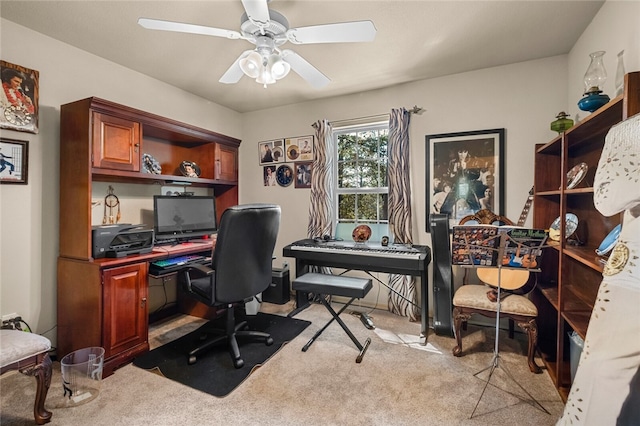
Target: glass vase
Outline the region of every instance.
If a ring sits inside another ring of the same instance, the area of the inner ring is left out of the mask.
[[[585,93],[595,92],[602,89],[607,78],[606,70],[604,66],[603,57],[606,52],[604,51],[598,51],[590,54],[591,61],[584,76]]]
[[[617,67],[615,81],[615,86],[616,90],[615,92],[615,96],[622,94],[624,89],[624,82],[625,70],[623,54],[624,56],[624,49],[618,53],[617,58]]]

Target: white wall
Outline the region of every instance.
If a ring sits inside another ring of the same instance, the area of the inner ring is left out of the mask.
[[[2,137],[27,140],[29,152],[28,185],[0,185],[0,314],[19,313],[36,332],[43,333],[56,325],[56,261],[58,254],[59,178],[59,105],[93,96],[99,97],[235,137],[241,138],[241,117],[238,113],[42,35],[3,19],[1,23],[1,58],[5,61],[40,71],[39,134],[34,134],[4,130],[0,131]],[[128,215],[133,223],[138,223],[139,207],[132,209],[123,204],[123,216]],[[55,342],[56,329],[45,334]]]

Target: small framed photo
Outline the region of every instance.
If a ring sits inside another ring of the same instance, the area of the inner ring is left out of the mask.
[[[276,168],[275,164],[270,166],[264,166],[263,169],[263,182],[264,186],[276,186]]]
[[[28,142],[24,141],[5,138],[0,138],[0,184],[27,184],[28,160]]]
[[[306,136],[285,139],[286,157],[287,161],[312,161],[314,156],[314,136],[310,135]]]
[[[295,163],[295,173],[296,177],[295,182],[295,188],[311,188],[312,166],[313,162],[309,161],[307,162],[299,162]]]
[[[280,163],[285,161],[284,149],[284,142],[281,138],[280,140],[267,141],[259,143],[259,164],[262,165]]]
[[[0,72],[3,90],[0,93],[0,128],[27,132],[38,134],[38,122],[39,72],[17,65],[9,63],[4,61],[0,61]]]

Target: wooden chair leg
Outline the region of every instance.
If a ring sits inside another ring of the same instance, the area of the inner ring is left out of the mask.
[[[542,369],[537,365],[534,358],[536,345],[537,345],[537,324],[535,318],[525,322],[519,322],[518,325],[521,328],[527,333],[528,337],[528,364],[531,372],[537,374],[541,373]]]
[[[453,349],[452,352],[454,356],[459,357],[462,355],[462,347],[461,330],[463,322],[466,326],[468,319],[469,321],[471,315],[463,312],[457,307],[454,307],[453,311],[454,327],[454,332],[456,340],[456,345]]]
[[[34,405],[34,416],[36,424],[42,425],[51,421],[52,413],[46,410],[44,405],[51,382],[52,372],[52,363],[47,352],[38,356],[38,363],[34,366],[19,370],[24,374],[35,377],[37,385],[36,395]]]

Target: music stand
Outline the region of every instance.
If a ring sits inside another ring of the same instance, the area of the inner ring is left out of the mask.
[[[476,244],[466,241],[467,248],[476,247],[480,246],[483,250],[494,251],[498,253],[496,266],[498,270],[495,333],[494,349],[492,359],[489,365],[473,375],[477,377],[484,372],[490,370],[482,391],[478,400],[469,418],[473,417],[496,369],[501,369],[509,379],[515,383],[529,398],[529,401],[520,395],[509,392],[494,385],[496,388],[500,389],[541,410],[548,414],[551,414],[516,380],[504,365],[500,362],[501,358],[499,351],[499,344],[501,288],[501,275],[503,267],[501,260],[503,258],[509,237],[508,233],[499,233],[498,235],[477,242]],[[487,247],[486,241],[490,240],[499,238],[499,243],[498,248]],[[463,266],[471,268],[479,268],[484,266],[473,264]],[[527,268],[531,272],[539,272],[541,269]],[[536,249],[542,248],[542,246],[537,246]]]

